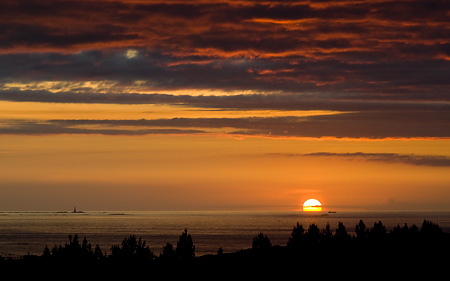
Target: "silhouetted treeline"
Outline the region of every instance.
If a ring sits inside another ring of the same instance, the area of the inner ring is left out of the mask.
[[[299,266],[305,266],[310,269],[319,270],[323,267],[330,269],[354,267],[359,270],[382,269],[412,270],[432,264],[435,269],[449,261],[450,247],[450,234],[442,232],[438,224],[424,220],[420,228],[415,225],[398,225],[388,232],[381,221],[376,222],[369,228],[361,219],[350,234],[342,223],[338,223],[337,228],[333,229],[328,223],[323,230],[315,224],[310,224],[306,230],[299,222],[293,228],[286,245],[272,245],[269,237],[261,233],[254,237],[250,248],[232,253],[224,253],[222,248],[218,249],[217,254],[196,257],[193,239],[186,229],[181,233],[175,247],[170,243],[166,244],[159,255],[154,254],[147,243],[134,235],[124,238],[120,245],[112,245],[108,254],[97,245],[93,247],[85,238],[80,242],[78,235],[69,235],[69,241],[64,245],[55,246],[51,249],[46,246],[41,256],[26,255],[18,259],[0,258],[0,269],[36,266],[40,268],[85,268],[101,270],[110,274],[121,269],[134,267],[141,270],[152,269],[154,273],[164,271],[175,272],[181,268],[185,271],[193,272],[198,269],[203,272],[210,271],[230,273],[239,270],[258,272],[262,269],[267,270],[273,269],[288,271]]]
[[[80,244],[78,235],[69,235],[69,242],[64,245],[54,246],[51,250],[46,246],[41,256],[34,258],[39,258],[43,263],[72,264],[110,264],[114,265],[121,264],[130,264],[149,265],[179,263],[187,263],[192,261],[195,257],[195,246],[191,237],[186,228],[180,236],[175,248],[170,242],[166,244],[159,256],[155,255],[145,241],[132,235],[123,239],[121,245],[112,245],[110,249],[110,255],[103,252],[97,244],[94,248],[85,238]]]

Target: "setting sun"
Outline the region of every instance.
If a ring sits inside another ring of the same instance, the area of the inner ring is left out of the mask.
[[[303,211],[321,211],[322,209],[322,205],[318,200],[314,199],[307,199],[303,204]]]

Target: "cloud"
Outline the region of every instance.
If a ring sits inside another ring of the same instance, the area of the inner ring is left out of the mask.
[[[369,138],[373,139],[394,138],[406,138],[431,137],[446,138],[450,137],[450,131],[447,126],[450,119],[448,114],[443,120],[440,114],[425,116],[415,116],[407,117],[396,112],[366,112],[362,113],[352,113],[299,117],[295,116],[275,117],[214,118],[180,118],[158,119],[120,120],[48,120],[44,122],[11,120],[14,126],[6,126],[0,130],[0,134],[80,134],[87,133],[110,134],[138,134],[171,133],[175,134],[206,133],[214,134],[218,133],[236,135],[283,137],[305,137],[320,138],[325,137],[348,138]]]
[[[1,23],[0,28],[7,31],[0,35],[0,48],[8,49],[18,45],[33,46],[44,46],[62,48],[75,45],[88,43],[92,44],[131,40],[140,37],[136,34],[131,33],[129,34],[124,32],[120,26],[109,24],[97,25],[88,30],[83,30],[74,32],[66,33],[60,30],[53,30],[49,27],[36,25],[28,25],[21,23],[11,23],[9,24]]]
[[[449,4],[445,1],[348,1],[338,4],[324,2],[320,3],[308,1],[268,2],[243,1],[233,2],[224,1],[211,3],[203,1],[152,1],[148,2],[118,1],[22,1],[5,0],[0,5],[0,11],[3,11],[1,23],[6,31],[14,31],[18,27],[25,31],[36,30],[38,36],[19,36],[14,32],[3,32],[3,42],[10,42],[2,48],[13,50],[17,48],[68,48],[74,50],[97,48],[102,40],[118,45],[127,44],[134,44],[145,47],[163,46],[166,50],[180,53],[211,52],[211,48],[217,51],[233,52],[238,51],[260,54],[267,52],[282,53],[289,50],[306,51],[312,55],[323,52],[323,48],[336,49],[330,53],[335,56],[350,49],[360,52],[364,52],[370,49],[383,52],[385,56],[389,56],[390,43],[405,42],[409,45],[421,39],[445,40],[448,29],[446,20]],[[67,40],[62,40],[61,35],[67,36]],[[99,34],[98,39],[90,34]]]
[[[191,90],[250,91],[258,93],[270,93],[293,94],[316,97],[332,103],[335,99],[357,100],[414,101],[449,101],[448,89],[450,81],[445,74],[450,68],[450,61],[430,58],[418,61],[381,60],[369,63],[363,62],[356,63],[328,58],[313,61],[297,56],[276,59],[266,58],[210,58],[206,56],[193,56],[181,58],[156,50],[132,48],[135,52],[131,59],[128,54],[130,48],[89,51],[72,54],[46,53],[22,54],[0,54],[0,63],[5,66],[0,71],[0,83],[27,83],[31,81],[60,81],[64,82],[97,81],[115,81],[119,90],[126,92],[126,88],[132,86],[135,81],[147,81],[139,87],[139,91],[154,92],[172,90]],[[422,53],[429,52],[423,49]]]
[[[387,111],[420,112],[424,114],[443,114],[444,119],[450,108],[450,102],[411,102],[407,100],[401,101],[386,101],[374,99],[361,100],[342,97],[323,97],[315,95],[287,94],[253,94],[207,95],[195,95],[196,91],[192,90],[192,95],[180,95],[153,93],[149,94],[117,92],[103,93],[114,88],[121,90],[121,86],[113,82],[104,81],[104,83],[95,84],[96,89],[88,88],[86,84],[74,83],[55,83],[50,86],[52,90],[34,89],[39,87],[33,84],[25,84],[21,90],[20,85],[16,85],[0,88],[0,100],[22,102],[70,103],[140,104],[181,104],[201,108],[230,109],[246,110],[257,109],[290,110],[324,110],[347,111]],[[63,90],[70,87],[70,91]],[[101,89],[103,84],[106,89]]]
[[[102,1],[19,1],[7,0],[0,3],[0,87],[0,100],[66,103],[181,104],[201,108],[231,109],[322,110],[348,111],[353,113],[304,119],[265,119],[189,120],[208,126],[230,125],[237,133],[300,136],[374,137],[449,137],[450,29],[448,19],[450,4],[445,0],[395,1],[238,1]],[[221,93],[213,96],[200,96],[195,92],[202,90]],[[190,127],[179,120],[170,120],[166,122]],[[173,91],[193,92],[191,94],[171,95]]]
[[[47,121],[48,122],[15,120],[9,120],[6,127],[4,123],[0,128],[0,135],[41,135],[64,134],[88,134],[111,135],[127,135],[131,136],[136,135],[165,134],[193,134],[204,133],[201,130],[168,128],[155,128],[133,129],[125,129],[118,127],[89,128],[85,128],[74,126],[69,126],[63,122]]]
[[[300,157],[313,157],[334,158],[338,158],[350,160],[357,160],[377,162],[392,163],[398,163],[410,165],[421,166],[448,167],[450,167],[450,157],[445,156],[425,155],[404,154],[390,153],[364,153],[360,152],[352,153],[339,153],[319,152],[314,153],[300,154],[270,154],[267,156],[277,156]]]

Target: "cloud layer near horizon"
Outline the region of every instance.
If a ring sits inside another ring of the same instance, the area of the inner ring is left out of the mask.
[[[267,156],[278,157],[313,157],[334,158],[338,158],[348,160],[358,160],[375,162],[392,163],[398,163],[410,165],[421,166],[444,167],[450,167],[450,157],[443,156],[427,155],[400,154],[394,153],[365,153],[361,152],[351,153],[341,153],[319,152],[314,153],[298,154],[268,154]]]
[[[122,135],[167,134],[202,134],[215,133],[246,136],[281,137],[305,137],[320,138],[324,137],[380,139],[387,138],[425,138],[429,137],[442,138],[450,138],[449,130],[442,130],[450,121],[439,116],[433,115],[427,118],[420,116],[404,117],[403,113],[391,112],[381,114],[368,112],[331,115],[322,115],[302,117],[291,116],[283,117],[211,118],[180,118],[125,120],[79,120],[50,120],[44,121],[24,120],[4,120],[4,126],[0,128],[0,134],[89,134]],[[396,122],[391,122],[392,118]]]
[[[186,105],[202,109],[269,110],[332,110],[349,113],[305,118],[250,118],[190,119],[182,117],[177,119],[137,121],[134,126],[155,126],[159,128],[142,128],[133,133],[172,132],[190,133],[205,132],[204,128],[232,127],[237,134],[251,134],[316,137],[328,136],[358,138],[417,137],[450,137],[450,24],[450,5],[448,1],[287,1],[108,1],[17,1],[7,0],[0,3],[0,58],[0,101],[62,103],[161,104]],[[44,124],[30,120],[22,120],[13,128],[1,128],[2,134],[39,132],[68,133],[94,133],[94,130],[68,128],[68,123],[52,120]],[[111,129],[99,132],[130,134],[110,122]],[[72,120],[79,123],[100,121]]]

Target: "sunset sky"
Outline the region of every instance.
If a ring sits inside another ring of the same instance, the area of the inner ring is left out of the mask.
[[[299,210],[306,199],[315,198],[322,202],[324,210],[415,210],[419,211],[450,210],[450,2],[445,0],[361,1],[239,1],[76,0],[70,1],[42,0],[31,1],[1,0],[0,6],[0,211],[70,210],[74,207],[85,210]]]

